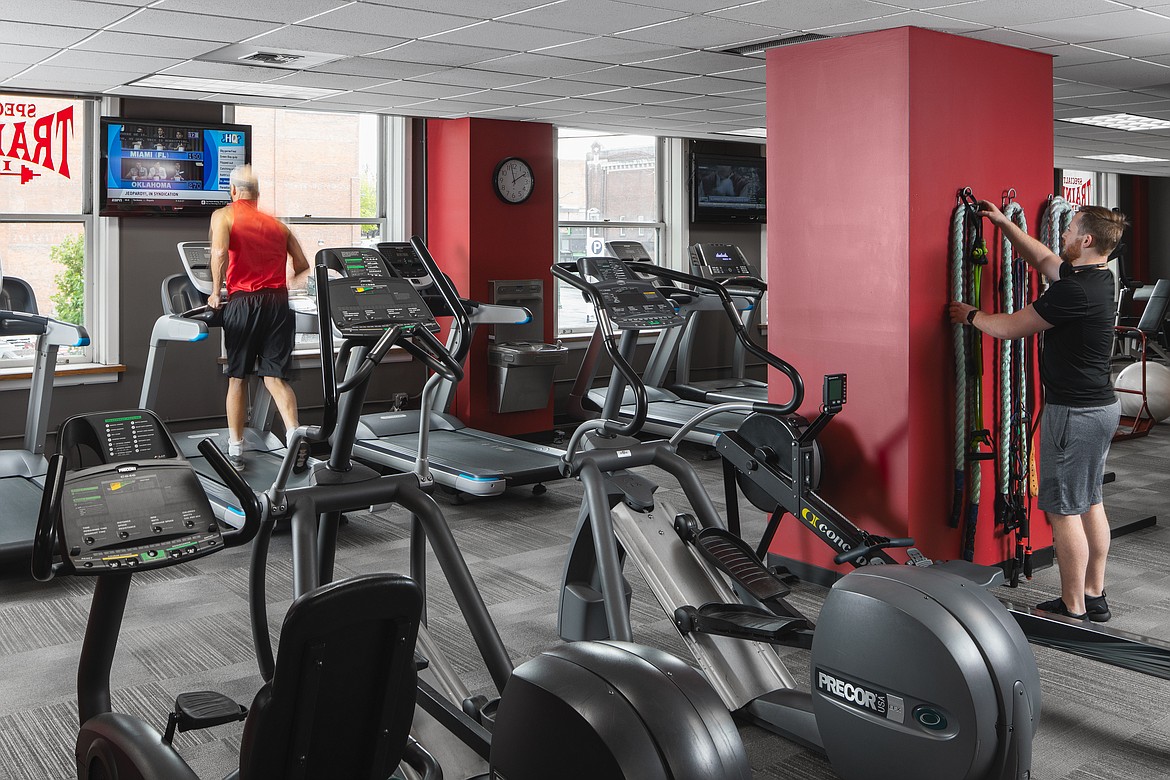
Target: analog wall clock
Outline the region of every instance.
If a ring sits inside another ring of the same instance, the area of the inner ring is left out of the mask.
[[[512,156],[504,158],[495,167],[492,180],[493,188],[497,196],[506,203],[513,204],[523,203],[531,196],[534,186],[533,172],[530,164],[522,158]]]

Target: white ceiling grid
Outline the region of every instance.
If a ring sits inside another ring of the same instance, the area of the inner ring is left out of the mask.
[[[764,53],[738,55],[724,49],[814,33],[831,38],[910,24],[1054,55],[1056,165],[1170,176],[1170,163],[1094,163],[1084,155],[1123,154],[1170,159],[1170,130],[1129,132],[1069,123],[1061,119],[1124,113],[1170,119],[1170,0],[38,0],[33,3],[5,3],[0,20],[0,90],[44,90],[195,99],[324,110],[354,110],[437,117],[478,116],[546,122],[605,131],[729,138],[728,132],[764,126]],[[299,69],[242,64],[239,57],[262,49],[316,56],[315,64]],[[295,96],[273,96],[278,89]]]

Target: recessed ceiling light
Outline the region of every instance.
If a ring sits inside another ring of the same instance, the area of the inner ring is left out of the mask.
[[[748,129],[743,129],[724,131],[720,131],[719,134],[756,137],[762,138],[766,138],[766,128],[746,128]]]
[[[1170,128],[1170,121],[1124,113],[1107,115],[1069,118],[1063,118],[1062,121],[1128,131],[1138,131],[1162,129]]]
[[[1087,159],[1125,163],[1170,162],[1169,159],[1126,154],[1107,154],[1105,155],[1088,155],[1080,156],[1081,159]]]
[[[345,91],[301,86],[276,82],[245,82],[241,81],[156,74],[132,82],[127,86],[135,86],[188,91],[310,100],[338,94]]]

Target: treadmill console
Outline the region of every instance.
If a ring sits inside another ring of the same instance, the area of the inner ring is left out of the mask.
[[[318,261],[325,259],[328,266],[341,270],[344,277],[330,280],[329,289],[331,316],[335,326],[346,337],[367,337],[379,334],[390,326],[399,325],[408,330],[419,325],[435,333],[440,329],[431,312],[410,280],[394,276],[379,251],[366,248],[325,249],[318,253]]]
[[[198,290],[205,295],[209,295],[213,292],[212,285],[211,262],[211,246],[209,242],[181,242],[177,244],[178,251],[186,273]]]
[[[99,574],[123,568],[159,568],[180,560],[204,556],[224,547],[218,521],[191,465],[178,454],[171,437],[157,417],[144,409],[127,412],[93,414],[69,420],[61,431],[61,449],[84,462],[96,458],[98,465],[68,471],[65,478],[57,537],[67,564],[76,574]]]
[[[418,289],[425,289],[434,284],[433,279],[409,242],[382,242],[377,244],[377,249],[382,255],[394,274],[400,277],[407,279]]]
[[[610,256],[626,261],[651,263],[652,259],[649,253],[641,243],[636,241],[630,241],[617,240],[605,242],[605,247]]]
[[[734,244],[720,243],[694,244],[689,249],[691,273],[713,281],[722,281],[729,278],[740,277],[758,277],[757,273],[738,247]]]
[[[587,257],[579,260],[579,267],[582,274],[593,281],[601,294],[601,299],[598,303],[615,327],[622,330],[681,326],[686,320],[677,314],[674,306],[656,287],[653,282],[639,276],[631,270],[622,259],[608,257]]]

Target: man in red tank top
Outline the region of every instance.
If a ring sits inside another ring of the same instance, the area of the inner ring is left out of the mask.
[[[295,332],[295,316],[288,306],[288,277],[292,275],[294,287],[305,283],[310,267],[299,243],[285,224],[258,209],[259,186],[250,166],[242,166],[230,172],[231,204],[213,213],[210,231],[212,284],[214,292],[207,301],[212,308],[223,308],[223,325],[229,382],[226,407],[230,437],[228,459],[236,470],[244,470],[243,437],[247,411],[247,375],[258,373],[276,404],[288,434],[299,426],[296,396],[288,382]],[[308,455],[308,446],[301,444],[294,470],[304,471]],[[226,278],[226,302],[219,293]]]

